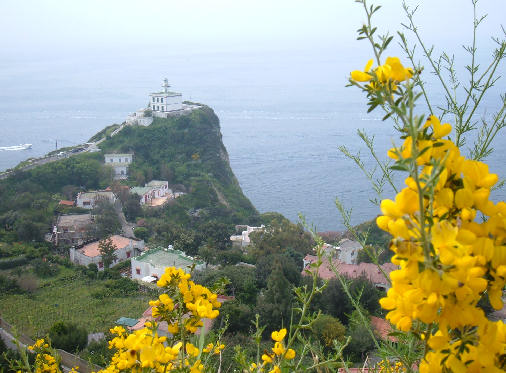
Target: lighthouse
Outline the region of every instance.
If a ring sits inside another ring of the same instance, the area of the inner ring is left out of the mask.
[[[163,90],[160,92],[154,92],[149,95],[149,105],[153,113],[153,116],[162,117],[168,117],[170,113],[175,111],[182,110],[182,93],[173,92],[169,90],[170,86],[166,77],[163,81],[162,88]]]

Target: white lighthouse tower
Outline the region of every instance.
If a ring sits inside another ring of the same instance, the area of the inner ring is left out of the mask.
[[[168,117],[171,112],[175,111],[182,110],[182,95],[183,94],[169,91],[170,86],[167,78],[165,78],[162,85],[163,91],[159,92],[155,92],[150,94],[150,103],[149,105],[153,113],[153,116],[160,117]]]

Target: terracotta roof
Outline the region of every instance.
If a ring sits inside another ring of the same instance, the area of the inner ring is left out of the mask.
[[[89,257],[95,257],[100,255],[99,248],[99,240],[94,242],[86,245],[79,249],[80,252]],[[117,235],[111,237],[112,243],[119,249],[123,248],[129,245],[132,239]]]
[[[389,340],[393,342],[397,342],[397,338],[388,335],[393,331],[391,324],[386,320],[375,316],[371,316],[371,324],[373,328],[377,333],[383,340]]]
[[[333,260],[334,266],[336,267],[340,274],[344,275],[350,278],[356,278],[365,275],[369,280],[375,284],[387,284],[388,282],[376,265],[372,263],[348,264],[343,263],[337,260]],[[321,279],[330,279],[335,277],[334,273],[331,269],[330,264],[327,258],[323,258],[323,262],[319,269],[318,274]],[[397,268],[393,263],[386,263],[381,266],[384,272],[388,275],[389,273]],[[317,260],[317,256],[313,255],[308,255],[303,259],[307,262],[312,263]],[[301,274],[306,275],[305,270]]]
[[[74,202],[73,201],[65,200],[60,200],[59,205],[70,206],[74,206]]]

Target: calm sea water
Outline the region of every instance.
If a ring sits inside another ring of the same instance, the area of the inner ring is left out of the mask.
[[[6,169],[29,157],[41,156],[57,146],[69,146],[84,142],[105,126],[122,122],[129,113],[146,105],[148,93],[159,88],[163,77],[167,77],[175,90],[183,93],[184,99],[204,103],[212,107],[220,118],[224,144],[228,150],[231,164],[244,192],[260,212],[277,211],[296,222],[300,213],[320,230],[339,230],[343,228],[342,221],[334,204],[335,198],[340,198],[347,208],[353,209],[353,222],[357,223],[375,217],[379,210],[368,201],[373,195],[368,181],[355,166],[338,151],[338,146],[344,145],[354,152],[361,151],[368,166],[374,165],[356,134],[357,129],[364,129],[375,137],[378,153],[382,155],[391,146],[393,139],[391,124],[382,122],[380,113],[367,114],[363,96],[356,89],[345,88],[347,72],[364,65],[368,56],[342,46],[306,47],[302,49],[255,51],[250,50],[202,52],[184,51],[172,52],[156,49],[145,51],[120,51],[68,52],[50,55],[6,56],[0,60],[0,146],[8,146],[31,142],[33,149],[24,151],[0,151],[0,169]],[[506,141],[502,135],[496,142],[496,152],[489,160],[492,170],[504,178],[506,174],[503,164]],[[499,105],[498,94],[484,100],[486,117]],[[495,192],[495,199],[504,199],[506,192]],[[435,99],[441,92],[434,84]],[[385,196],[391,197],[391,192],[387,190]]]

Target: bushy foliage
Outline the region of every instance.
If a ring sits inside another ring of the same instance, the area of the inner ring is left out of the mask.
[[[18,284],[16,280],[6,276],[2,275],[0,275],[0,293],[3,294],[17,294],[21,292],[23,292],[22,291]]]
[[[59,269],[58,265],[54,263],[49,262],[46,258],[46,260],[42,259],[39,258],[32,261],[32,263],[33,269],[36,275],[43,278],[48,277],[54,276],[58,273]]]
[[[68,322],[60,321],[52,325],[50,329],[48,334],[53,346],[55,347],[69,352],[73,352],[81,350],[87,345],[88,338],[88,334],[85,328],[81,327],[76,324]]]
[[[345,340],[346,329],[340,321],[336,318],[329,315],[322,314],[316,319],[311,328],[312,331],[315,336],[320,342],[323,345],[327,348],[333,346],[334,340],[341,342]]]
[[[218,329],[225,326],[225,320],[228,320],[228,325],[225,332],[228,334],[233,333],[238,333],[249,334],[253,329],[253,325],[251,322],[255,316],[253,308],[249,305],[243,304],[237,301],[229,301],[224,303],[220,309],[220,314],[215,323],[215,328]]]
[[[0,260],[0,269],[9,269],[21,266],[27,263],[28,263],[28,261],[27,257],[23,255],[24,256],[21,256],[10,258]]]

